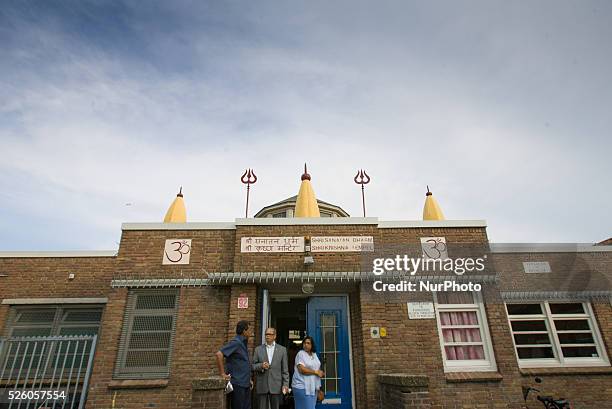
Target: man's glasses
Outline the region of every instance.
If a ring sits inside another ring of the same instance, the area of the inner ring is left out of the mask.
[[[265,336],[273,336],[276,334],[272,333],[266,333]]]

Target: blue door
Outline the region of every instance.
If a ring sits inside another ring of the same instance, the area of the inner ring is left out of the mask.
[[[352,400],[348,324],[347,305],[345,297],[311,297],[308,302],[307,309],[307,334],[313,337],[325,376],[322,380],[322,389],[325,393],[325,402],[317,404],[317,409],[352,409]]]

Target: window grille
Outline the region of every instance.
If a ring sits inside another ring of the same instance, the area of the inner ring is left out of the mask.
[[[129,292],[115,372],[115,378],[133,379],[138,378],[164,378],[169,376],[172,348],[174,340],[178,302],[178,290],[133,290]]]
[[[69,306],[26,306],[12,307],[9,313],[9,318],[4,332],[8,339],[19,338],[71,336],[92,336],[98,334],[103,308],[99,307],[71,305]],[[55,361],[66,362],[67,368],[76,370],[87,365],[87,360],[83,361],[73,358],[80,355],[88,356],[92,343],[70,343],[63,349],[59,347],[60,343],[44,343],[40,340],[38,348],[15,348],[11,350],[6,349],[0,356],[0,360],[8,362],[21,362],[25,365],[34,364],[40,361],[51,367]],[[13,372],[5,372],[4,376],[13,376]],[[34,339],[29,345],[33,345],[38,340]],[[78,350],[79,346],[83,350]]]

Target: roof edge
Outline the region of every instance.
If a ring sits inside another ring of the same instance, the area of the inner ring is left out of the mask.
[[[235,226],[253,226],[255,225],[264,226],[295,225],[378,225],[379,221],[377,217],[296,217],[291,218],[239,218],[235,219]]]
[[[590,243],[490,243],[490,248],[492,253],[565,253],[578,252],[582,253],[597,252],[612,252],[612,245],[597,245]]]
[[[378,227],[381,228],[435,228],[458,227],[487,227],[487,223],[486,220],[417,220],[413,221],[407,220],[409,221],[380,221]]]
[[[112,250],[110,251],[0,251],[0,258],[67,258],[90,257],[116,257],[119,250]]]
[[[235,224],[230,222],[197,222],[175,223],[170,223],[155,222],[151,223],[123,223],[121,227],[123,231],[130,230],[235,230]]]
[[[480,228],[487,227],[486,220],[422,220],[390,221],[380,220],[376,217],[321,217],[315,218],[299,217],[295,218],[236,218],[234,222],[198,222],[176,223],[163,223],[159,222],[151,223],[122,223],[122,230],[126,231],[135,230],[234,230],[238,226],[256,226],[311,225],[374,225],[381,229],[392,228]]]

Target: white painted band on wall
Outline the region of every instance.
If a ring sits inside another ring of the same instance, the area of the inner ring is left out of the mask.
[[[28,298],[6,299],[2,300],[1,304],[10,305],[29,305],[52,304],[105,304],[108,302],[108,298],[104,297],[96,298],[86,298],[80,297],[82,298]]]

